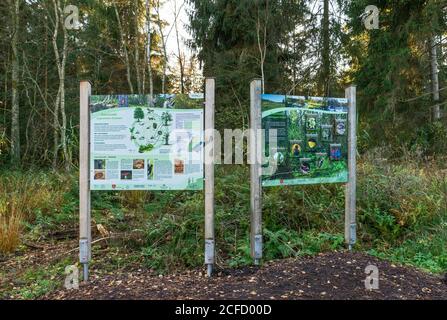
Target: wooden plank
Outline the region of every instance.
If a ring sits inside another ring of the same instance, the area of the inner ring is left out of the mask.
[[[348,133],[348,165],[349,177],[347,185],[346,183],[345,200],[345,240],[350,250],[351,250],[356,241],[356,181],[357,183],[356,174],[357,137],[357,122],[356,99],[356,86],[351,86],[346,89],[346,97],[349,103],[348,124],[349,128]]]
[[[255,78],[250,85],[250,130],[249,152],[250,168],[250,181],[251,185],[250,192],[251,220],[251,230],[250,235],[251,251],[251,255],[254,260],[255,264],[259,263],[262,256],[262,198],[261,175],[261,163],[259,159],[261,151],[259,137],[258,132],[261,128],[261,80]]]
[[[80,262],[86,264],[91,260],[91,222],[90,199],[90,156],[90,123],[89,98],[91,94],[91,84],[87,81],[80,81],[80,147],[79,166],[79,192],[80,202],[79,206],[80,230]],[[86,255],[83,249],[88,250]],[[86,240],[86,246],[82,245]]]
[[[210,277],[212,270],[212,265],[214,264],[214,250],[215,252],[214,243],[215,240],[214,229],[214,157],[215,153],[214,148],[214,128],[215,120],[214,116],[215,102],[215,78],[207,78],[205,81],[205,143],[208,147],[206,148],[207,152],[204,156],[205,166],[204,164],[205,178],[205,264],[211,267],[208,268],[208,274]]]

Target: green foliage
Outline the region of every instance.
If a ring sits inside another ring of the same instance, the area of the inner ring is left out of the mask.
[[[426,155],[440,155],[444,154],[447,149],[447,127],[441,122],[433,122],[425,125],[418,129],[415,135],[414,139],[409,147],[413,152],[422,151]]]
[[[408,164],[404,166],[398,165],[391,165],[372,166],[364,163],[362,169],[366,177],[359,185],[358,197],[359,207],[359,213],[358,218],[363,230],[372,241],[389,241],[393,246],[410,234],[416,233],[424,226],[430,225],[438,217],[444,213],[445,207],[445,187],[446,179],[444,175],[440,175],[431,169],[412,167]]]
[[[202,224],[203,220],[203,198],[197,197],[191,197],[192,194],[182,193],[184,194],[177,194],[175,198],[179,201],[180,212],[177,208],[170,208],[173,202],[166,202],[166,200],[161,200],[159,196],[155,197],[154,201],[160,200],[169,206],[163,208],[164,213],[157,210],[151,210],[147,211],[146,241],[147,246],[142,249],[142,253],[148,266],[160,271],[170,269],[175,269],[182,265],[191,266],[199,265],[202,260],[203,238],[202,234],[203,230]],[[172,201],[172,197],[168,196]]]
[[[429,272],[442,273],[447,270],[447,250],[445,244],[447,240],[447,234],[445,230],[447,225],[445,221],[437,225],[432,227],[425,231],[419,234],[415,234],[409,239],[405,240],[398,245],[390,247],[386,245],[382,247],[378,245],[377,247],[369,250],[368,253],[384,259],[390,260],[402,264],[414,265]]]
[[[400,248],[403,241],[407,241],[435,224],[444,211],[444,180],[431,171],[417,168],[408,163],[404,166],[400,165],[375,165],[363,163],[360,168],[358,200],[359,248],[378,248]],[[329,250],[341,249],[343,244],[344,191],[342,185],[314,185],[316,186],[269,188],[264,190],[263,200],[264,250],[266,260],[305,255],[310,255]],[[157,213],[157,220],[152,225],[147,251],[151,261],[151,266],[162,269],[170,268],[174,265],[196,266],[202,264],[203,222],[202,197],[181,193],[187,199],[179,198],[179,194],[172,196],[164,195],[156,200],[161,203],[145,208]],[[247,172],[241,168],[230,173],[224,168],[219,168],[216,189],[216,239],[218,260],[231,266],[250,264],[248,186],[237,182],[247,180]],[[409,251],[408,255],[414,259],[407,259],[407,263],[423,267],[422,261],[416,260],[416,253]],[[181,199],[176,209],[170,206],[172,198]],[[427,246],[424,250],[427,254],[437,255]],[[441,263],[430,270],[440,270],[445,267]],[[158,212],[173,212],[164,216]]]
[[[283,229],[273,232],[267,229],[264,229],[265,239],[265,259],[269,260],[300,256],[303,255],[314,255],[321,252],[332,250],[341,249],[344,243],[344,238],[342,234],[329,234],[324,232],[320,233],[316,231],[305,231],[301,234],[293,230]]]
[[[22,284],[20,287],[12,289],[4,298],[25,299],[36,299],[58,288],[64,280],[64,270],[66,266],[72,264],[69,259],[65,259],[49,268],[39,267],[32,267],[27,270],[17,280]]]
[[[368,251],[378,256],[438,272],[446,271],[446,250],[443,245],[447,239],[446,228],[446,210],[447,178],[433,161],[428,168],[410,158],[397,163],[362,160],[358,167],[358,249]],[[203,193],[190,191],[180,192],[148,192],[144,191],[104,192],[94,191],[92,195],[92,211],[94,224],[100,223],[108,230],[118,234],[127,234],[124,238],[108,242],[109,247],[125,250],[131,255],[123,260],[109,260],[109,264],[116,263],[115,267],[138,261],[159,272],[164,272],[201,266],[203,262]],[[343,249],[344,189],[342,185],[325,185],[293,186],[265,188],[263,194],[263,216],[264,252],[266,260],[317,254],[323,251]],[[217,166],[216,170],[215,211],[216,256],[219,265],[239,266],[251,263],[249,236],[249,180],[248,167]],[[39,192],[20,194],[23,203],[33,203],[32,210],[27,210],[24,233],[26,238],[36,239],[47,233],[75,224],[78,218],[78,192],[75,174],[68,180],[50,173],[20,175],[4,173],[1,177],[3,182],[15,179],[15,187],[26,190],[23,186],[39,187]],[[51,191],[51,197],[46,198],[41,195]],[[25,195],[38,197],[28,201]],[[59,205],[54,209],[53,201],[58,201]]]
[[[287,72],[285,57],[289,53],[279,48],[290,48],[285,35],[294,29],[298,20],[304,13],[304,3],[295,1],[278,1],[226,0],[211,1],[189,0],[194,10],[190,10],[190,29],[193,35],[191,43],[192,47],[198,50],[198,57],[203,63],[205,76],[216,77],[216,127],[220,130],[226,128],[247,128],[248,120],[249,94],[248,85],[253,78],[260,78],[262,73],[260,63],[261,56],[258,41],[265,47],[265,60],[263,65],[266,85],[266,90],[270,92],[278,89],[284,83],[289,81],[283,73]],[[287,58],[294,57],[291,53]]]
[[[353,0],[347,3],[344,10],[349,18],[349,37],[345,43],[345,47],[352,60],[352,64],[347,73],[348,77],[358,85],[358,106],[360,113],[359,147],[361,151],[378,146],[391,145],[397,150],[403,144],[412,144],[412,149],[427,142],[425,134],[430,134],[431,129],[426,127],[430,120],[431,107],[434,104],[429,93],[432,89],[430,69],[429,39],[446,31],[446,18],[438,13],[443,11],[441,2],[435,1],[410,0],[388,1]],[[380,30],[367,30],[359,16],[364,12],[366,5],[376,5],[380,11]],[[438,152],[435,147],[443,144],[443,140],[429,141],[430,145],[423,148],[429,153]],[[442,89],[445,71],[441,68],[440,76]],[[398,152],[390,156],[399,157]]]

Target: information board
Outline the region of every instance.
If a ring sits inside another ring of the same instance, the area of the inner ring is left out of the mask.
[[[348,141],[348,103],[348,99],[311,97],[277,95],[264,93],[261,97],[262,101],[262,127],[265,131],[264,143],[267,157],[273,157],[277,165],[276,171],[272,174],[262,176],[262,186],[295,185],[331,183],[344,183],[348,181],[348,167],[347,163]],[[270,135],[276,139],[276,149],[269,139]],[[271,129],[276,129],[276,136],[270,133]]]
[[[199,190],[203,189],[203,148],[204,144],[203,111],[203,94],[178,95],[162,95],[154,95],[152,100],[149,95],[94,95],[90,97],[90,184],[92,190]]]

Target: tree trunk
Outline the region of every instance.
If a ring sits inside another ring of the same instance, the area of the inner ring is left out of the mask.
[[[267,27],[269,10],[268,1],[266,1],[265,14],[265,19],[263,27],[261,27],[260,10],[258,7],[257,14],[257,20],[256,24],[257,40],[258,47],[260,54],[260,61],[261,77],[261,81],[262,93],[265,93],[265,73],[264,69],[267,47]],[[262,32],[262,41],[261,38],[261,30]]]
[[[9,90],[8,83],[8,73],[7,71],[9,67],[9,60],[10,56],[9,51],[6,56],[7,57],[4,62],[4,68],[5,72],[4,79],[4,96],[3,100],[4,102],[3,115],[3,119],[6,119],[7,117],[8,103],[8,94]],[[2,134],[6,135],[6,129]]]
[[[43,157],[44,161],[48,160],[49,158],[48,154],[50,147],[48,140],[48,132],[47,128],[51,127],[50,126],[49,116],[47,107],[45,107],[44,110],[44,135],[43,139],[45,144]],[[48,59],[45,59],[44,78],[44,93],[45,101],[48,101]],[[45,56],[49,55],[48,54],[48,35],[46,31],[45,34],[45,52]],[[45,30],[49,30],[48,21],[48,17],[49,16],[45,15]]]
[[[322,51],[322,70],[320,83],[323,96],[329,95],[330,70],[331,66],[330,65],[330,31],[329,8],[329,0],[324,0],[323,16],[322,25],[322,40],[323,44]]]
[[[167,52],[165,40],[162,40],[163,52],[163,56],[162,81],[162,93],[165,94],[166,80],[167,62]]]
[[[153,92],[153,79],[151,63],[151,28],[150,30],[151,22],[151,16],[150,1],[146,0],[146,13],[147,33],[147,64],[149,80],[149,93],[152,100]]]
[[[64,167],[68,171],[70,167],[70,160],[68,154],[66,138],[66,127],[67,125],[65,107],[65,68],[67,52],[67,46],[68,36],[63,20],[63,12],[59,0],[53,0],[53,4],[55,17],[54,31],[52,40],[57,69],[58,69],[59,83],[58,92],[56,98],[54,112],[54,141],[53,168],[56,169],[58,162],[58,155],[60,147],[62,147]],[[59,26],[62,25],[63,35],[63,39],[62,60],[59,52],[59,48],[57,43]],[[61,113],[62,121],[62,126],[59,122],[59,112]],[[60,146],[59,143],[59,134],[60,136]]]
[[[139,14],[139,1],[135,1],[134,4],[135,4],[134,11],[134,26],[135,30],[134,39],[134,57],[135,69],[137,84],[137,89],[139,94],[142,94],[142,88],[140,72],[139,43],[139,26],[138,22]]]
[[[438,65],[437,45],[435,35],[430,40],[430,50],[431,70],[431,74],[432,96],[434,105],[432,111],[432,121],[439,121],[441,117],[440,110],[439,102],[440,98],[439,90]]]
[[[184,87],[184,63],[183,59],[180,45],[180,41],[177,20],[178,20],[177,7],[177,3],[175,0],[174,4],[175,18],[174,24],[175,23],[176,40],[177,46],[178,56],[178,60],[180,71],[180,91],[183,95],[185,90]]]
[[[59,116],[60,96],[60,87],[57,93],[54,107],[53,120],[53,164],[52,162],[53,169],[56,169],[58,164],[59,141],[59,131],[60,133],[59,126],[60,128],[59,121]]]
[[[123,29],[122,27],[120,18],[116,3],[113,4],[115,13],[117,19],[120,36],[120,38],[123,48],[127,74],[127,80],[129,87],[130,93],[132,94],[134,93],[133,86],[131,80],[131,75],[129,57],[126,43],[124,39]]]
[[[60,76],[60,84],[61,88],[60,93],[60,110],[62,119],[61,134],[61,146],[63,151],[64,159],[64,166],[66,171],[69,171],[71,167],[71,159],[70,155],[68,151],[67,139],[67,120],[65,108],[65,81],[66,65],[68,46],[68,36],[63,19],[63,12],[61,7],[59,7],[60,19],[63,32],[64,39],[63,46],[61,67]]]
[[[19,118],[20,114],[19,109],[19,95],[18,91],[19,75],[19,62],[18,51],[19,21],[19,14],[20,0],[14,0],[14,3],[10,3],[12,22],[13,20],[13,32],[11,44],[12,50],[12,84],[11,89],[12,93],[11,116],[11,162],[16,165],[20,163],[20,127]]]
[[[68,151],[67,139],[67,120],[65,108],[65,83],[66,63],[68,47],[68,37],[67,30],[65,27],[63,10],[61,6],[60,0],[53,0],[53,5],[54,5],[56,20],[55,31],[55,38],[53,38],[53,45],[57,64],[59,79],[59,91],[58,89],[59,110],[61,115],[62,123],[60,126],[60,138],[63,157],[64,169],[69,172],[71,165],[71,158]],[[62,59],[60,56],[57,44],[57,29],[61,26],[63,32],[63,36]],[[54,117],[59,117],[56,113]]]
[[[166,43],[167,39],[166,39],[169,35],[169,34],[165,36],[163,33],[163,29],[161,17],[160,12],[160,1],[158,0],[157,3],[156,10],[157,8],[157,26],[158,26],[161,38],[163,53],[163,57],[162,62],[163,60],[162,73],[162,92],[164,95],[165,91],[166,76],[167,66],[167,52]]]

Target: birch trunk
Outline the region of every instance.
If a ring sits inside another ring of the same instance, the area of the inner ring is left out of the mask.
[[[162,92],[164,95],[165,91],[166,76],[167,66],[167,52],[166,43],[168,35],[166,36],[164,35],[163,30],[162,22],[160,12],[160,1],[158,0],[157,3],[156,7],[157,15],[157,24],[161,37],[162,43],[163,57],[162,62],[163,60],[162,73]]]
[[[45,59],[44,84],[44,90],[45,96],[44,94],[45,101],[48,101],[48,59]],[[49,159],[49,157],[48,153],[50,149],[50,146],[48,140],[48,131],[44,129],[44,135],[43,139],[45,144],[44,153],[43,157],[45,161]],[[49,129],[50,125],[50,124],[48,112],[48,107],[44,108],[44,127]],[[48,54],[48,35],[46,31],[45,33],[45,56],[49,55]],[[45,30],[49,30],[48,23],[48,17],[49,16],[45,15]]]
[[[63,9],[62,8],[59,0],[53,0],[54,11],[55,15],[55,23],[52,43],[59,77],[59,86],[55,104],[54,119],[54,144],[53,167],[56,168],[58,160],[58,153],[61,146],[62,147],[64,168],[68,171],[71,166],[71,160],[69,155],[66,136],[67,122],[65,107],[65,74],[68,45],[68,35],[64,23]],[[57,43],[58,31],[61,25],[63,32],[63,37],[62,58],[59,52],[59,48]],[[61,115],[62,124],[59,123],[59,111]],[[60,135],[60,147],[59,144],[59,138],[58,132]]]
[[[53,121],[53,168],[56,169],[58,164],[59,142],[59,135],[60,129],[59,118],[60,96],[60,85],[59,85],[54,106]],[[59,74],[59,55],[57,43],[58,32],[59,22],[59,14],[58,14],[55,1],[53,0],[53,4],[55,11],[55,15],[53,36],[52,40],[53,50],[55,57],[56,63],[58,70]]]
[[[432,111],[432,121],[439,121],[441,117],[440,110],[439,102],[440,98],[439,90],[438,63],[437,46],[435,36],[430,39],[430,49],[431,71],[432,97],[434,104]]]
[[[127,47],[127,45],[124,39],[123,29],[122,27],[120,18],[116,3],[113,4],[113,5],[118,24],[119,33],[120,35],[120,39],[123,47],[127,76],[127,80],[131,94],[135,93],[134,92],[133,87],[131,80],[131,75],[129,57]]]
[[[185,72],[184,67],[184,63],[180,45],[180,39],[178,27],[178,18],[177,5],[177,1],[175,0],[174,3],[174,11],[175,20],[174,22],[176,35],[176,39],[178,55],[178,60],[180,71],[180,91],[183,95],[185,90],[184,87],[184,74]],[[180,9],[181,11],[181,6]]]
[[[322,55],[322,68],[321,83],[322,91],[323,96],[329,96],[330,67],[330,31],[329,8],[329,0],[324,0],[323,16],[322,27],[322,38],[323,42]]]
[[[60,22],[63,32],[63,39],[62,60],[60,66],[60,88],[61,86],[60,95],[60,110],[62,119],[61,134],[61,146],[63,151],[64,159],[64,166],[66,171],[69,171],[71,167],[71,157],[68,150],[67,139],[67,119],[65,107],[65,84],[66,64],[68,48],[68,35],[66,27],[65,29],[63,10],[58,0],[58,8],[60,16]]]
[[[135,30],[134,41],[134,57],[135,69],[137,84],[137,89],[139,94],[142,94],[142,88],[140,70],[139,46],[139,25],[138,21],[139,15],[139,1],[135,1],[134,4],[135,4],[134,11],[134,26]]]
[[[152,99],[153,93],[153,79],[151,63],[151,16],[150,1],[146,0],[146,13],[147,33],[147,65],[149,80],[149,91],[151,99]]]
[[[19,118],[20,114],[19,105],[19,95],[18,91],[19,75],[19,62],[18,51],[19,21],[19,16],[20,0],[14,0],[14,3],[10,3],[12,21],[13,23],[13,33],[11,42],[12,52],[12,75],[11,79],[12,83],[11,88],[12,97],[11,112],[11,162],[14,164],[19,164],[20,160],[20,127]]]
[[[257,41],[258,47],[260,54],[260,59],[261,79],[261,83],[262,93],[265,93],[265,73],[264,69],[267,47],[267,30],[268,12],[269,8],[268,7],[268,0],[266,3],[265,14],[265,18],[264,25],[262,29],[262,37],[263,39],[261,41],[261,27],[260,14],[260,10],[258,7],[257,18],[256,28],[257,36]]]
[[[167,63],[167,52],[165,40],[162,40],[163,54],[163,59],[162,84],[162,93],[165,94],[166,82]]]

